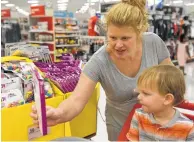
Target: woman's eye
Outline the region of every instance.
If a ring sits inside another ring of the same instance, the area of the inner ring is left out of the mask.
[[[109,37],[113,40],[116,40],[116,37]]]
[[[123,37],[122,40],[126,40],[130,39],[130,37]]]

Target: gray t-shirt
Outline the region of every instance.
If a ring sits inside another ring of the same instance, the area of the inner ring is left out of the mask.
[[[96,82],[100,82],[106,94],[106,110],[105,114],[107,127],[111,127],[116,129],[115,130],[111,130],[108,128],[108,135],[113,135],[113,137],[117,138],[118,135],[129,113],[132,109],[135,103],[137,103],[137,95],[134,91],[138,77],[143,70],[154,65],[158,65],[162,61],[170,56],[168,51],[164,43],[159,36],[153,33],[143,33],[143,52],[140,70],[136,76],[132,78],[127,76],[120,72],[110,58],[108,53],[106,51],[106,46],[101,47],[92,57],[89,61],[85,66],[82,72],[92,80]],[[117,139],[113,139],[109,137],[109,140],[117,140]],[[114,132],[116,134],[110,134]]]

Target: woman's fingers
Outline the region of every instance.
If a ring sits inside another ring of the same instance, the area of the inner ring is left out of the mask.
[[[37,113],[37,109],[36,109],[35,105],[32,105],[32,111],[33,113]]]

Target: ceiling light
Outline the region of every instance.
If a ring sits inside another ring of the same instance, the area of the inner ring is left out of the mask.
[[[7,4],[8,2],[9,1],[4,0],[0,2],[2,3],[0,4]]]
[[[69,2],[65,2],[61,1],[62,2],[58,2],[56,3],[61,4],[67,3]]]
[[[36,3],[35,4],[31,4],[31,6],[38,6],[40,4]]]
[[[7,4],[4,6],[11,7],[16,6],[13,4]]]
[[[183,3],[183,1],[181,0],[176,0],[178,1],[173,1],[174,4]]]
[[[68,2],[68,0],[58,0],[57,3],[61,3]]]
[[[67,9],[67,7],[58,7],[58,9]]]
[[[67,6],[58,6],[58,8],[67,8]]]
[[[194,3],[186,3],[188,4],[184,4],[187,6],[194,6]]]
[[[63,4],[58,4],[58,6],[65,6],[69,5],[65,3]]]
[[[29,0],[28,3],[33,4],[39,3],[39,1],[35,0]]]
[[[91,3],[98,2],[99,2],[99,0],[87,0],[87,2],[93,2]]]
[[[84,5],[88,5],[89,7],[89,3],[85,3]]]
[[[91,5],[95,5],[95,3],[91,3]]]

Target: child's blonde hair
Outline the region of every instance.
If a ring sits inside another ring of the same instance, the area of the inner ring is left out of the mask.
[[[145,5],[146,5],[146,0],[121,0],[123,1],[113,6],[108,12],[106,16],[106,22],[108,27],[111,24],[121,26],[128,26],[132,27],[133,29],[139,33],[145,32],[147,30],[148,26],[148,18]]]
[[[182,102],[184,98],[185,91],[186,89],[185,82],[183,74],[179,69],[174,66],[170,65],[158,65],[149,68],[143,71],[141,75],[139,77],[137,83],[138,88],[149,88],[149,89],[157,91],[159,94],[164,95],[170,93],[174,96],[174,100],[175,99],[173,104],[176,105]]]

